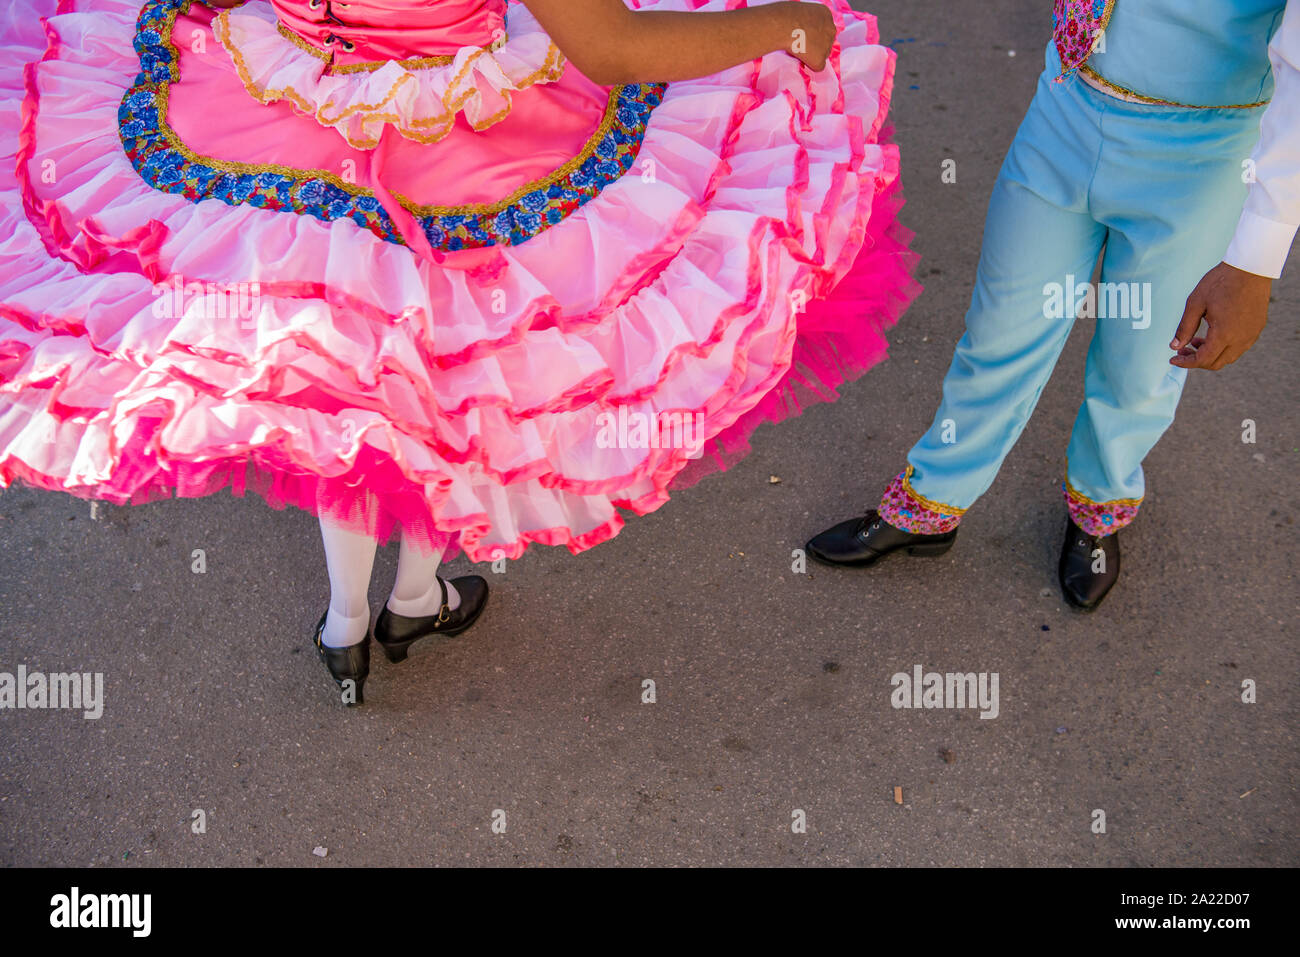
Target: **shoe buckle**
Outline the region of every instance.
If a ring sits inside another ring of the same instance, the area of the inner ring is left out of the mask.
[[[449,620],[449,606],[445,603],[443,603],[440,609],[439,615],[436,623],[440,625],[448,620]]]

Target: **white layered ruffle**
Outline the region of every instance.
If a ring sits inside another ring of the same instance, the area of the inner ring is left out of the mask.
[[[496,49],[462,46],[447,63],[417,65],[418,61],[390,61],[371,71],[326,73],[327,61],[280,32],[276,15],[268,3],[251,3],[221,13],[213,22],[213,34],[229,54],[248,93],[264,104],[284,99],[325,126],[336,129],[354,149],[371,149],[377,145],[385,125],[391,124],[405,138],[423,143],[438,142],[450,132],[460,112],[475,130],[485,130],[510,114],[513,94],[534,85],[559,80],[567,60],[522,4],[511,5],[508,39]]]

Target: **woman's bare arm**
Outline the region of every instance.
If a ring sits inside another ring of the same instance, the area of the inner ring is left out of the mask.
[[[692,79],[717,72],[776,51],[788,51],[818,71],[823,68],[836,34],[834,20],[828,8],[817,2],[779,2],[736,10],[709,12],[641,11],[629,9],[622,0],[522,0],[569,61],[590,79],[603,85]]]

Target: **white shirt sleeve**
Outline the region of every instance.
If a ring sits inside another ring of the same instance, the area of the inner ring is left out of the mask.
[[[1300,0],[1288,0],[1281,23],[1269,45],[1269,53],[1275,84],[1274,95],[1261,120],[1261,135],[1252,157],[1254,174],[1237,228],[1222,261],[1245,271],[1272,278],[1279,278],[1300,221]]]

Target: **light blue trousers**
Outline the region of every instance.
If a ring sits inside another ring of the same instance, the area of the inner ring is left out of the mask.
[[[966,326],[943,384],[943,398],[930,428],[908,454],[907,490],[928,506],[942,506],[954,522],[988,488],[1033,411],[1081,308],[1087,314],[1086,287],[1104,243],[1094,331],[1086,360],[1085,395],[1069,440],[1067,478],[1072,515],[1079,501],[1096,513],[1093,521],[1117,528],[1131,520],[1145,491],[1142,461],[1172,421],[1187,372],[1169,364],[1171,341],[1191,291],[1206,272],[1221,260],[1236,226],[1247,191],[1245,166],[1258,136],[1262,109],[1192,109],[1128,103],[1092,89],[1075,75],[1055,84],[1048,68],[1001,168],[989,204],[980,260]],[[935,529],[920,519],[913,531]]]

